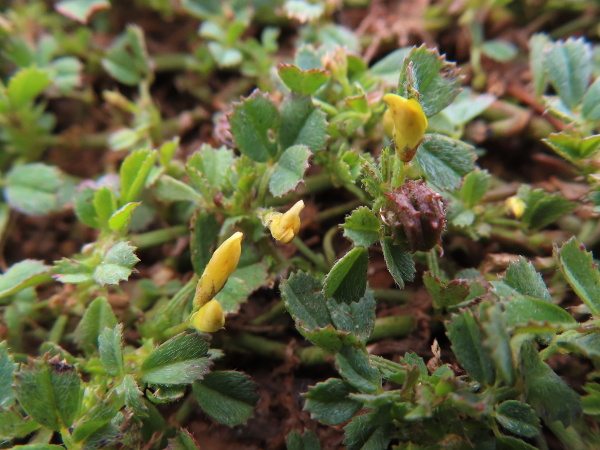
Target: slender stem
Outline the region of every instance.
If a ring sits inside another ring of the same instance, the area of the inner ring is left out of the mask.
[[[74,441],[71,435],[69,430],[65,428],[60,431],[61,438],[67,450],[78,450],[82,448],[81,446]]]
[[[147,248],[162,244],[186,235],[189,233],[189,227],[184,225],[180,225],[139,234],[132,236],[131,240],[131,244],[139,248]]]
[[[283,301],[279,301],[273,305],[268,311],[258,316],[251,321],[250,324],[255,326],[262,325],[268,323],[277,318],[283,315],[285,311],[285,305]]]
[[[331,177],[326,171],[319,174],[310,176],[306,178],[304,186],[302,187],[296,192],[277,198],[267,198],[264,203],[264,207],[271,207],[284,205],[289,203],[293,200],[310,194],[313,194],[327,190],[332,186]]]
[[[328,230],[325,234],[323,241],[323,249],[326,261],[329,266],[332,266],[337,258],[335,250],[333,246],[333,238],[339,230],[339,226],[335,225]]]
[[[49,334],[48,340],[54,343],[59,344],[60,341],[64,332],[65,327],[67,323],[68,316],[63,314],[57,318]]]
[[[318,222],[322,222],[341,215],[346,213],[354,209],[359,206],[364,205],[363,201],[359,199],[356,199],[331,208],[329,208],[318,213],[315,219]]]
[[[414,330],[416,322],[414,315],[397,315],[395,316],[390,316],[376,319],[374,330],[369,340],[369,341],[373,341],[385,338],[398,337],[406,336]]]
[[[199,70],[201,66],[196,58],[187,53],[167,53],[169,54],[153,55],[151,62],[155,72],[177,71],[188,70]]]
[[[397,289],[373,289],[375,297],[379,301],[383,301],[393,303],[403,303],[407,302],[410,298],[412,294],[411,292]]]
[[[437,255],[437,251],[435,247],[429,251],[426,255],[427,255],[427,259],[428,265],[430,271],[434,276],[439,278],[441,274],[439,266],[439,263]]]
[[[329,266],[325,262],[323,256],[315,253],[299,238],[295,237],[292,241],[293,243],[304,256],[314,264],[321,270],[325,272],[329,272]]]

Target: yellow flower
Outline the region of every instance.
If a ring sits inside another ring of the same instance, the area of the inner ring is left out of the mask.
[[[394,141],[398,157],[404,162],[411,161],[422,139],[427,128],[428,122],[422,107],[415,99],[407,99],[398,95],[389,93],[383,96],[383,101],[387,104],[391,111],[394,125]]]
[[[301,223],[300,220],[300,213],[304,207],[304,203],[301,199],[285,213],[274,212],[266,214],[264,218],[264,222],[271,232],[273,238],[282,243],[288,243],[296,236],[299,231]]]
[[[197,330],[201,332],[214,332],[224,327],[225,319],[223,310],[218,300],[213,299],[201,307],[191,318],[191,325]]]
[[[223,287],[227,281],[228,277],[233,273],[237,266],[241,255],[241,242],[244,234],[240,232],[236,232],[229,238],[223,242],[213,254],[204,271],[197,285],[195,296],[193,302],[195,307],[201,307],[211,300]]]
[[[518,219],[522,217],[524,213],[526,208],[526,204],[520,197],[516,196],[511,196],[505,200],[505,205],[507,209],[514,217]]]

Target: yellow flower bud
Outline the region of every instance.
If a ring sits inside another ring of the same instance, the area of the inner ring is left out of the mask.
[[[224,327],[225,319],[223,310],[218,300],[213,299],[201,307],[191,318],[191,325],[197,330],[201,332],[215,332]]]
[[[505,200],[505,205],[507,209],[514,217],[518,219],[522,217],[524,213],[526,208],[526,204],[520,197],[516,196],[511,196]]]
[[[300,213],[304,207],[304,203],[301,199],[287,211],[284,213],[273,212],[266,215],[264,219],[265,226],[269,228],[273,237],[278,241],[282,243],[288,243],[296,236],[299,231],[301,223],[300,220]]]
[[[412,160],[427,128],[428,122],[422,107],[415,99],[407,99],[398,95],[389,93],[383,96],[383,100],[390,108],[394,124],[394,141],[398,157],[404,162],[408,162]]]
[[[195,307],[200,307],[206,304],[221,290],[227,281],[228,277],[233,273],[237,266],[241,255],[241,242],[244,234],[240,232],[236,232],[229,238],[223,242],[213,254],[204,271],[197,286],[195,296],[193,302]]]

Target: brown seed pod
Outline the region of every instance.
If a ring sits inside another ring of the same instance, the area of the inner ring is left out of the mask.
[[[445,213],[440,195],[427,186],[421,181],[411,181],[398,188],[394,189],[393,192],[385,194],[389,200],[381,212],[385,221],[392,229],[392,235],[398,244],[402,246],[408,251],[412,252],[421,251],[428,251],[441,241],[441,236],[446,224]]]

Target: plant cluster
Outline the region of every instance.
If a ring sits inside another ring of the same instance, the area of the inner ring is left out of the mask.
[[[537,117],[535,136],[572,165],[579,199],[525,184],[515,187],[476,164],[486,149],[475,147],[468,128],[478,116],[497,135],[507,128],[502,112],[522,108],[465,86],[461,70],[432,46],[403,46],[371,65],[361,54],[361,43],[353,31],[332,22],[333,2],[296,0],[242,2],[139,0],[136,4],[167,20],[176,17],[194,18],[200,23],[189,52],[163,55],[150,53],[143,26],[129,25],[106,47],[97,42],[117,4],[104,0],[62,0],[49,10],[44,2],[17,2],[0,16],[1,55],[10,63],[0,82],[0,184],[0,237],[10,238],[18,218],[50,218],[74,213],[77,232],[95,237],[59,260],[27,259],[12,262],[0,277],[0,445],[2,449],[199,448],[192,434],[183,427],[196,405],[216,422],[232,427],[248,423],[260,398],[251,375],[235,369],[226,355],[242,348],[258,359],[283,357],[287,345],[261,334],[261,327],[288,313],[305,344],[291,349],[299,365],[333,364],[338,374],[297,393],[314,421],[343,428],[345,447],[364,450],[440,448],[545,449],[558,442],[566,448],[599,448],[600,274],[590,251],[599,243],[600,180],[598,176],[600,79],[596,48],[584,38],[559,40],[537,33],[529,40],[533,93],[552,118]],[[409,352],[383,357],[372,352],[371,342],[406,336],[418,326],[411,314],[377,315],[388,301],[401,302],[421,284],[431,300],[430,325],[442,329],[427,356]],[[461,19],[473,35],[470,62],[474,89],[486,83],[482,60],[510,61],[519,51],[505,41],[484,41],[478,16],[507,11],[503,1],[482,1],[465,6]],[[89,108],[102,103],[112,116],[109,130],[61,131],[55,107],[60,99]],[[50,160],[48,150],[59,149],[72,157],[99,148],[114,156],[96,176],[77,177]],[[189,109],[170,118],[154,94],[161,74],[175,72],[179,87],[194,98]],[[512,253],[470,268],[452,256],[457,246],[496,240]],[[202,84],[216,74],[226,73],[237,80],[220,101],[227,105],[211,116],[211,91]],[[321,448],[314,431],[294,430],[286,438],[288,450]],[[184,155],[186,131],[212,120],[211,138]],[[558,355],[586,366],[577,381],[559,376],[552,361]],[[262,296],[276,299],[261,316],[248,319],[243,305]],[[144,253],[176,239],[184,243],[178,252],[145,262]],[[285,58],[280,36],[292,22],[298,26],[297,46]],[[373,288],[369,281],[373,270],[387,270],[394,288]],[[90,78],[111,80],[100,94],[94,91]],[[430,13],[445,16],[438,4]]]

